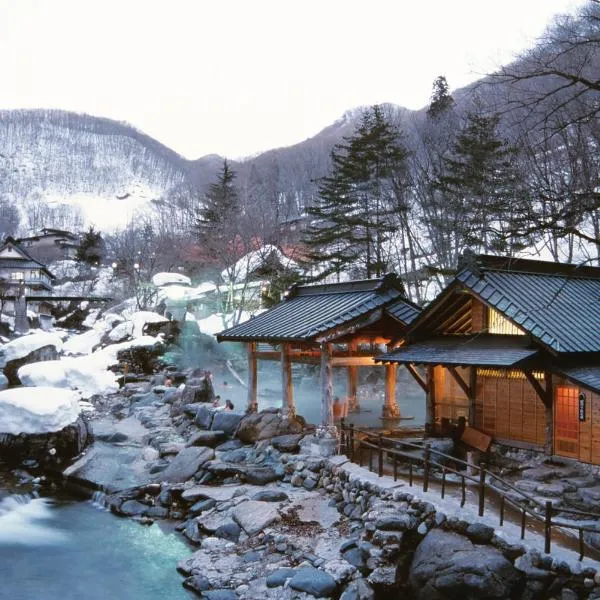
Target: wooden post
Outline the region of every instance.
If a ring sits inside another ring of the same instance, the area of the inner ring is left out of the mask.
[[[257,392],[257,367],[256,348],[257,346],[256,342],[249,342],[247,345],[248,369],[248,379],[247,402],[247,413],[255,413],[258,411]]]
[[[387,418],[391,419],[400,417],[400,411],[396,401],[396,376],[397,368],[396,364],[385,364],[385,400],[381,418]]]
[[[551,373],[545,372],[545,399],[544,403],[545,413],[545,438],[544,451],[546,455],[552,455],[553,451],[554,423],[553,414],[554,394],[553,392],[552,377]]]
[[[321,385],[322,389],[321,410],[322,424],[326,426],[334,424],[333,409],[333,397],[331,359],[331,344],[327,343],[320,344],[321,360]]]
[[[426,492],[428,491],[429,480],[430,464],[431,449],[429,443],[426,442],[424,452],[424,462],[423,485],[423,491]]]
[[[471,366],[469,373],[469,393],[468,397],[469,403],[469,427],[475,427],[477,426],[475,417],[476,413],[476,397],[477,375],[477,366]]]
[[[349,366],[347,369],[347,393],[349,405],[349,412],[360,412],[360,408],[357,395],[358,383],[358,366]],[[348,342],[348,356],[354,356],[356,349],[356,343],[352,342]]]
[[[545,506],[545,551],[544,549],[545,554],[550,554],[551,548],[551,542],[552,520],[552,514],[553,510],[551,501],[546,501]]]
[[[435,396],[434,373],[435,367],[431,365],[427,367],[427,384],[428,390],[426,394],[426,430],[432,433],[435,432]]]
[[[291,366],[291,351],[289,343],[283,343],[281,346],[281,359],[282,381],[283,396],[282,403],[282,411],[284,415],[295,416],[295,405],[293,395],[292,373]]]
[[[478,497],[478,513],[480,517],[484,516],[485,490],[485,466],[482,461],[479,466],[479,474]]]

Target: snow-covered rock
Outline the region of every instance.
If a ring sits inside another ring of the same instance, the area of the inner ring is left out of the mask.
[[[35,388],[16,388],[0,391],[0,432],[14,435],[40,433],[56,432],[76,422],[80,412],[77,395],[70,390],[47,387],[39,387]]]
[[[120,323],[109,332],[106,336],[109,341],[113,343],[119,343],[124,341],[133,336],[134,326],[133,322],[129,321],[124,322]]]
[[[175,284],[191,286],[191,282],[190,278],[184,275],[177,273],[165,272],[161,272],[156,274],[152,278],[152,284],[158,287]]]
[[[138,338],[143,336],[143,327],[148,323],[167,322],[168,320],[166,317],[162,316],[157,313],[149,311],[136,311],[130,314],[125,314],[126,320],[133,322],[133,337]]]
[[[72,336],[63,344],[63,353],[66,355],[83,355],[90,354],[93,350],[94,347],[99,345],[101,340],[101,336],[100,332],[94,329],[92,329],[81,334]]]
[[[63,347],[63,342],[58,334],[51,332],[37,332],[17,338],[0,347],[0,368],[4,368],[8,362],[23,358],[35,351],[47,346],[54,346],[57,352],[61,351]]]

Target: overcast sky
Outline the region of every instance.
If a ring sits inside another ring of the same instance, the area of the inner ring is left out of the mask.
[[[317,133],[352,107],[389,102],[416,109],[428,104],[433,78],[444,73],[452,89],[460,87],[509,59],[539,36],[555,14],[575,10],[582,0],[86,0],[0,0],[0,108],[49,107],[67,109],[127,121],[190,159],[211,153],[237,157],[301,141]]]

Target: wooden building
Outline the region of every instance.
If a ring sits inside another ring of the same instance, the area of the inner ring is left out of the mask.
[[[519,447],[527,447],[600,465],[600,268],[479,255],[465,258],[454,280],[412,323],[399,347],[376,360],[389,364],[425,367],[424,389],[427,395],[427,423],[430,428],[438,427],[444,418],[454,422],[463,415],[471,426],[490,435],[498,442]]]
[[[390,274],[378,279],[332,284],[293,286],[281,302],[262,314],[217,335],[218,341],[234,341],[247,343],[249,371],[248,382],[248,411],[257,411],[257,360],[275,360],[281,363],[283,397],[282,406],[285,413],[295,413],[291,369],[292,362],[315,364],[320,365],[322,390],[321,407],[322,424],[327,425],[334,423],[331,368],[344,367],[348,371],[348,395],[351,406],[356,403],[358,379],[358,367],[365,366],[375,367],[374,358],[385,351],[403,335],[407,325],[415,319],[421,310],[406,298],[402,283],[396,275]],[[386,392],[383,417],[398,417],[399,413],[395,398],[396,364],[386,365]]]

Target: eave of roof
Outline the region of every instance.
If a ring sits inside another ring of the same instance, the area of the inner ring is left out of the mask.
[[[516,367],[535,358],[538,353],[537,349],[528,347],[528,340],[525,336],[483,335],[449,335],[433,337],[425,340],[412,343],[375,358],[376,362],[407,364],[418,364],[459,366]]]

